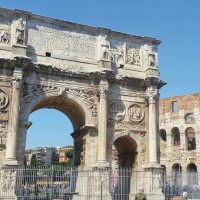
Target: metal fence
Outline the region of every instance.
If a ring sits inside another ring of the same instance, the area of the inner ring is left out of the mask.
[[[124,200],[133,200],[140,187],[143,187],[148,198],[146,199],[157,200],[170,200],[172,197],[182,193],[183,189],[187,190],[189,199],[200,199],[200,188],[198,185],[198,173],[182,174],[184,173],[179,174],[175,173],[167,174],[162,171],[135,171],[132,169],[120,169],[114,170],[108,169],[82,170],[75,168],[66,168],[58,166],[42,167],[26,167],[8,167],[0,169],[1,184],[0,185],[0,200],[9,200],[13,199],[22,200],[44,200],[63,199],[68,200],[72,199],[77,200]]]

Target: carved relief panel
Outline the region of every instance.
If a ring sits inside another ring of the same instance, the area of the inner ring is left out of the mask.
[[[6,121],[1,120],[0,123],[0,149],[5,149],[7,134],[7,128],[8,122]]]
[[[1,188],[2,192],[9,192],[10,195],[12,191],[14,193],[15,188],[16,176],[16,171],[6,170],[5,171],[3,170],[0,178],[1,184]]]
[[[111,61],[117,63],[115,64],[123,65],[125,64],[139,66],[141,65],[140,45],[123,41],[119,41],[111,40],[111,47],[110,49]]]
[[[110,103],[108,107],[108,112],[109,118],[110,118],[116,121],[119,121],[123,119],[125,115],[125,109],[124,105],[120,102],[116,101],[114,101]]]
[[[140,62],[140,47],[139,45],[127,44],[126,49],[126,63],[132,65],[138,65],[142,64]]]
[[[124,42],[120,41],[116,41],[112,40],[111,43],[111,47],[110,51],[111,57],[111,61],[116,63],[118,64],[122,64],[122,65],[124,64],[124,60],[125,48]]]
[[[11,40],[11,29],[10,24],[11,26],[11,20],[3,18],[0,18],[0,44],[10,44]]]
[[[133,138],[136,138],[138,142],[138,146],[139,144],[137,151],[138,149],[139,157],[139,163],[142,165],[144,165],[146,160],[146,151],[145,136],[145,132],[139,132],[129,131],[129,135]]]
[[[1,109],[5,108],[8,104],[8,97],[6,93],[0,89],[0,109]]]
[[[23,92],[23,94],[20,108],[21,114],[22,115],[28,105],[38,97],[41,95],[45,94],[44,93],[49,96],[54,95],[71,94],[76,97],[82,100],[85,105],[92,114],[92,117],[96,118],[97,116],[97,100],[95,92],[82,90],[75,89],[71,89],[63,87],[63,88],[51,85],[47,86],[37,85],[24,85]]]
[[[86,31],[80,31],[74,30],[71,28],[61,26],[53,24],[51,24],[32,19],[27,22],[28,32],[28,45],[29,45],[35,48],[35,50],[42,50],[46,51],[47,48],[49,52],[54,52],[56,55],[56,51],[59,55],[82,57],[80,58],[95,59],[96,59],[97,53],[97,39],[95,36],[87,34]]]
[[[144,112],[142,108],[137,104],[133,104],[129,106],[128,111],[128,116],[131,121],[135,122],[139,122],[143,119],[144,115]]]
[[[115,101],[111,101],[111,102],[108,106],[108,117],[109,115],[108,123],[108,127],[116,129],[120,129],[139,130],[145,130],[145,123],[144,119],[145,113],[143,106],[137,103],[129,104],[131,103],[125,102]]]

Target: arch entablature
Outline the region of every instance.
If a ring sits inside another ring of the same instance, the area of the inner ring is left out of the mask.
[[[20,120],[23,121],[28,121],[28,118],[31,113],[32,112],[36,110],[41,108],[45,108],[46,107],[38,106],[40,107],[36,106],[42,101],[44,101],[52,97],[52,98],[59,99],[63,103],[63,107],[65,106],[64,103],[69,102],[70,102],[70,104],[75,106],[79,112],[77,112],[81,115],[82,119],[83,117],[81,126],[86,125],[91,125],[93,120],[91,119],[97,116],[97,107],[96,102],[94,98],[89,98],[88,94],[86,92],[78,90],[74,90],[70,89],[68,91],[64,90],[54,89],[50,88],[49,90],[45,91],[41,91],[41,90],[36,93],[33,93],[23,96],[21,101],[20,116]],[[73,126],[74,126],[73,119],[73,117],[70,117],[70,113],[58,108],[54,107],[54,105],[50,105],[52,106],[47,106],[47,108],[51,107],[59,110],[64,113],[69,117],[72,122]]]
[[[146,144],[145,143],[145,132],[129,131],[120,131],[122,132],[117,132],[115,133],[113,139],[113,143],[112,143],[113,145],[115,141],[120,138],[124,136],[128,136],[133,139],[136,143],[137,147],[136,146],[136,150],[139,154],[139,166],[144,165],[145,163]]]

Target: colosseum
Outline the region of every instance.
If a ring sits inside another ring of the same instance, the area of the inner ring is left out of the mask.
[[[179,173],[188,175],[189,174],[191,175],[184,180],[193,184],[197,184],[198,178],[195,174],[199,172],[197,166],[200,166],[200,120],[200,93],[198,94],[193,94],[181,96],[177,96],[164,99],[161,99],[159,103],[160,113],[159,126],[160,124],[160,150],[159,157],[161,165],[166,171],[167,173],[171,173],[175,174]]]

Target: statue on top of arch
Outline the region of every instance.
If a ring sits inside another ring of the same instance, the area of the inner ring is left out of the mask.
[[[16,21],[16,25],[15,29],[16,33],[15,38],[16,44],[25,45],[25,27],[26,29],[25,25],[25,21],[21,18],[20,18]]]
[[[107,39],[107,35],[106,34],[103,38],[102,40],[101,38],[101,59],[105,59],[110,60],[110,43]]]

